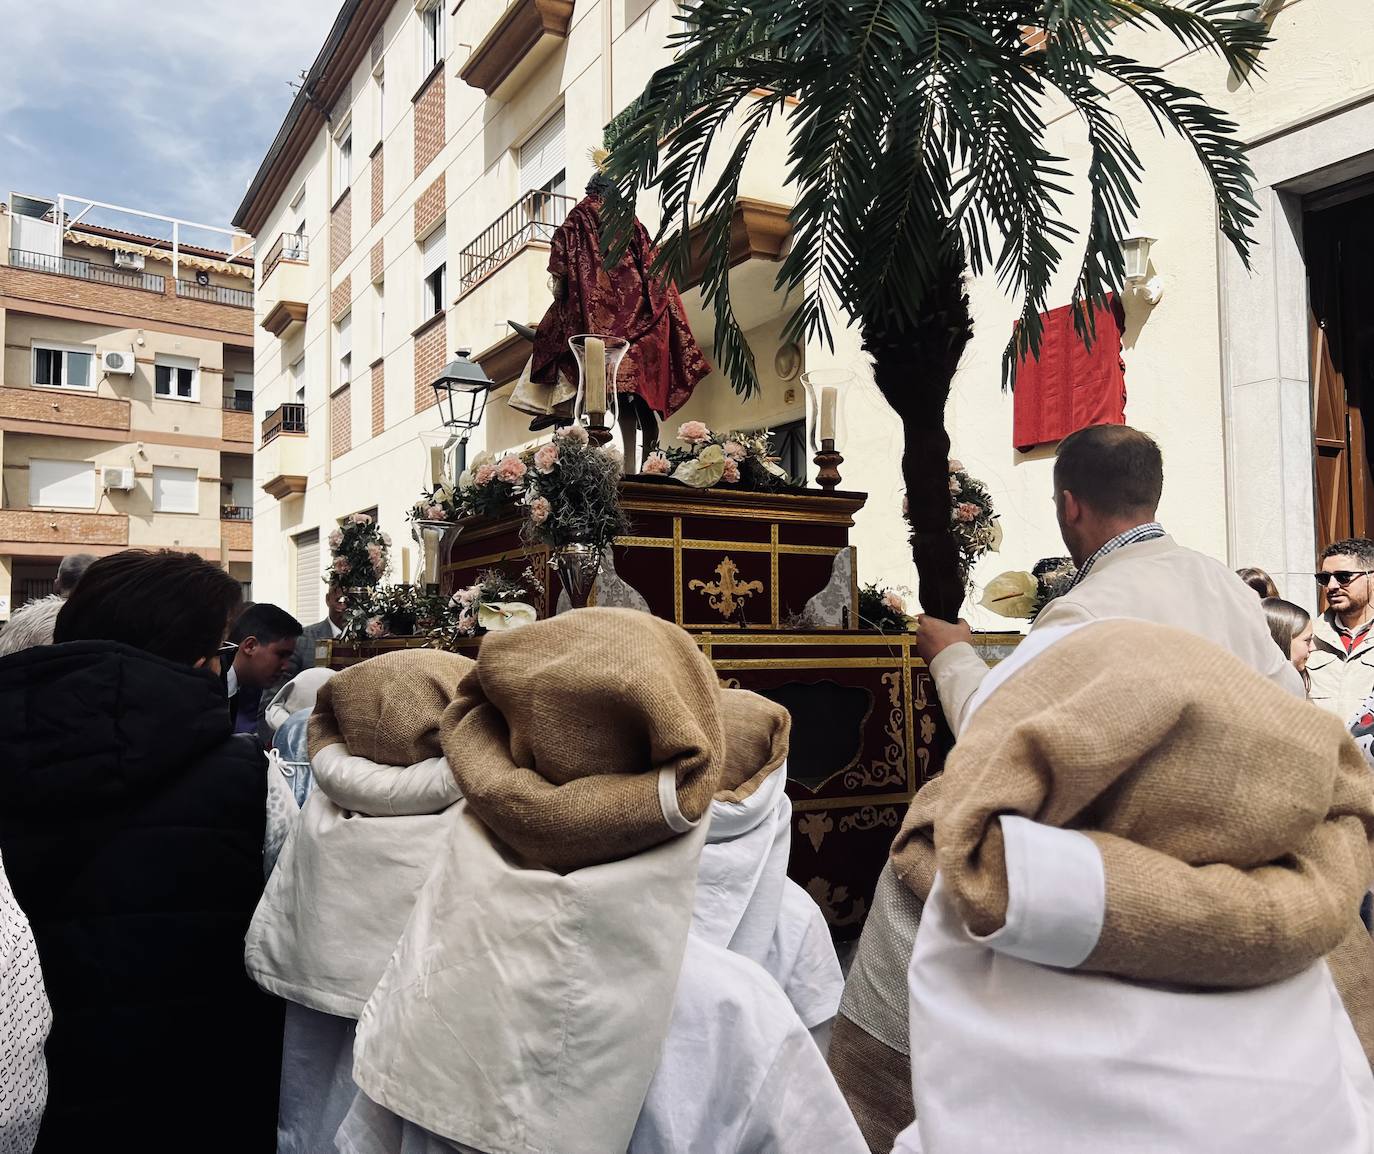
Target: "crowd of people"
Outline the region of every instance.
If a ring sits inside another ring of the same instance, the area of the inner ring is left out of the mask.
[[[82,1152],[124,1139],[150,1150],[374,1154],[696,1154],[993,1154],[1374,1152],[1374,943],[1368,927],[1374,780],[1366,758],[1374,738],[1374,541],[1338,541],[1318,563],[1327,609],[1315,622],[1257,571],[1237,573],[1175,542],[1157,520],[1164,463],[1148,435],[1117,425],[1087,429],[1061,442],[1053,480],[1060,527],[1079,573],[1072,587],[1045,608],[1013,656],[989,668],[966,624],[922,618],[916,640],[956,739],[943,773],[919,790],[895,839],[847,977],[817,905],[786,876],[793,821],[786,786],[790,715],[762,696],[723,687],[694,640],[673,624],[630,610],[587,608],[484,638],[477,659],[419,648],[388,653],[336,673],[315,665],[315,642],[339,634],[343,605],[307,628],[276,605],[247,605],[225,571],[188,553],[132,551],[64,563],[53,597],[25,606],[0,636],[0,701],[8,721],[0,832],[0,1151]]]

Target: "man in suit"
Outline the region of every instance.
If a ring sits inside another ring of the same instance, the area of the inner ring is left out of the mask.
[[[345,618],[345,599],[343,590],[331,584],[327,589],[325,596],[327,616],[319,622],[306,626],[297,643],[292,662],[285,680],[289,680],[302,670],[314,666],[316,643],[323,640],[337,640],[341,637]]]
[[[245,608],[229,632],[229,640],[237,644],[238,649],[226,676],[227,691],[234,732],[255,734],[262,740],[263,715],[270,700],[266,693],[287,669],[295,654],[297,643],[303,632],[301,624],[287,612],[272,604],[258,603]]]

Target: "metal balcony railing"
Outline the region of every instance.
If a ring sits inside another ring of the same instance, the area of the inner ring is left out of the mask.
[[[234,394],[223,395],[222,408],[229,411],[248,412],[253,411],[253,398],[247,395],[241,396]]]
[[[512,258],[515,254],[532,241],[549,241],[576,202],[571,196],[535,190],[526,194],[458,254],[459,292],[466,291]]]
[[[9,262],[11,266],[110,285],[162,293],[165,289],[165,277],[159,274],[123,270],[82,259],[58,256],[11,248],[9,252]]]
[[[176,279],[177,296],[241,308],[251,308],[253,304],[253,291],[212,284],[203,285],[192,280]]]
[[[263,446],[267,444],[281,434],[304,434],[306,430],[306,406],[300,403],[288,403],[280,406],[266,415],[262,423],[261,429]]]
[[[252,507],[230,505],[221,506],[221,520],[252,522],[253,518],[253,511]]]
[[[262,268],[262,279],[264,283],[282,260],[306,263],[309,258],[309,242],[306,236],[293,232],[284,232],[277,239],[265,257]]]

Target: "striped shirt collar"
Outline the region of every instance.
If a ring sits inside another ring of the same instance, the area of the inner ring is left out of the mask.
[[[1166,534],[1163,526],[1156,521],[1138,525],[1117,535],[1109,540],[1090,556],[1079,569],[1069,588],[1074,588],[1086,578],[1097,563],[1108,555],[1127,545],[1160,538]]]

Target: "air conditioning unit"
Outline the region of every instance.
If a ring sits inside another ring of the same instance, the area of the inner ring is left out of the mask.
[[[107,467],[102,468],[102,477],[103,487],[108,490],[130,491],[136,487],[135,469],[131,467]]]
[[[133,271],[143,271],[145,264],[145,256],[141,253],[125,250],[115,250],[113,260],[115,267]]]
[[[102,373],[114,375],[132,375],[135,370],[135,359],[133,349],[126,350],[107,350],[100,352],[100,365]]]

